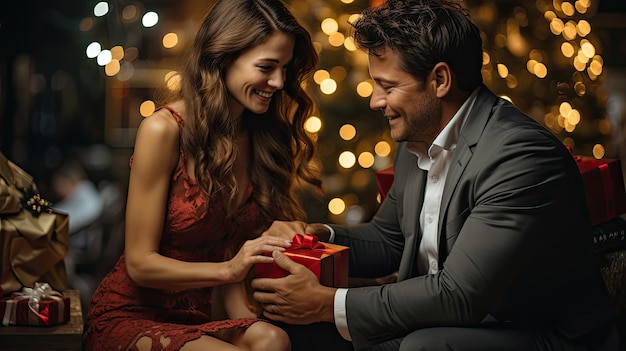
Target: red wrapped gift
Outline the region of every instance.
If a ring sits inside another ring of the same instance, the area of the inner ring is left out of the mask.
[[[626,194],[620,159],[603,159],[599,160],[589,157],[575,155],[575,158],[583,178],[587,203],[592,223],[594,226],[616,217],[626,212]],[[375,173],[381,195],[384,199],[393,181],[393,167],[391,166]]]
[[[393,164],[381,170],[375,172],[377,184],[382,198],[385,199],[386,195],[391,187],[394,178],[393,171]]]
[[[318,278],[321,284],[330,287],[348,287],[348,262],[349,248],[345,246],[318,242],[317,236],[309,234],[297,234],[294,238],[292,245],[283,253],[293,260],[309,268]],[[266,263],[256,264],[254,270],[256,277],[273,278],[278,278],[286,276],[289,273],[277,266],[273,261],[272,263]]]
[[[3,326],[15,325],[28,326],[51,326],[68,322],[70,318],[70,298],[54,290],[46,283],[35,283],[35,288],[23,288],[22,292],[14,292],[10,297],[0,298],[0,316]]]
[[[626,212],[626,193],[620,159],[596,159],[591,157],[579,156],[574,156],[577,162],[578,166],[583,178],[587,203],[592,222],[594,226],[614,218]]]

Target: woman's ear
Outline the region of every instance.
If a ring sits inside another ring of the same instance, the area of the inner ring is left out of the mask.
[[[438,98],[443,98],[449,93],[452,88],[453,80],[453,74],[450,67],[447,63],[443,62],[438,62],[434,67],[431,72],[432,77],[432,81],[434,85],[434,92]]]

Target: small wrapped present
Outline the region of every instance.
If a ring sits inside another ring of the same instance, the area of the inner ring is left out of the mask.
[[[348,287],[348,262],[349,248],[345,246],[318,242],[317,236],[309,234],[297,234],[294,238],[292,245],[283,253],[293,260],[309,268],[318,278],[321,284],[330,287]],[[263,263],[255,265],[254,272],[256,277],[275,278],[285,277],[288,273],[274,263]]]
[[[380,170],[375,172],[376,179],[379,191],[383,199],[385,198],[394,180],[393,165],[392,165]]]
[[[622,214],[626,213],[626,193],[620,159],[596,159],[589,157],[575,155],[575,158],[583,178],[587,203],[592,223],[594,226],[614,218]]]
[[[26,326],[51,326],[68,322],[70,318],[70,298],[54,290],[46,283],[40,283],[36,282],[34,288],[23,287],[22,292],[14,292],[10,297],[0,298],[0,316],[3,326],[17,325]]]

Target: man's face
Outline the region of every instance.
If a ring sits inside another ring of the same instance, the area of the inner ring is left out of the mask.
[[[376,84],[370,100],[370,107],[375,110],[381,110],[384,116],[388,119],[392,138],[396,141],[404,141],[425,142],[429,146],[442,128],[442,113],[441,102],[435,95],[436,82],[431,79],[429,74],[425,81],[421,81],[400,68],[400,59],[398,53],[388,48],[382,55],[369,55],[369,65],[370,75]]]

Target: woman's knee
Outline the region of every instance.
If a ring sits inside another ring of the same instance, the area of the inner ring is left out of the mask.
[[[245,343],[250,346],[250,350],[255,351],[291,351],[291,342],[287,333],[281,328],[266,322],[256,322],[249,327],[244,334]]]
[[[136,341],[136,346],[139,351],[150,351],[152,348],[152,340],[151,338],[147,336],[142,336],[144,337],[139,338],[137,342]]]

